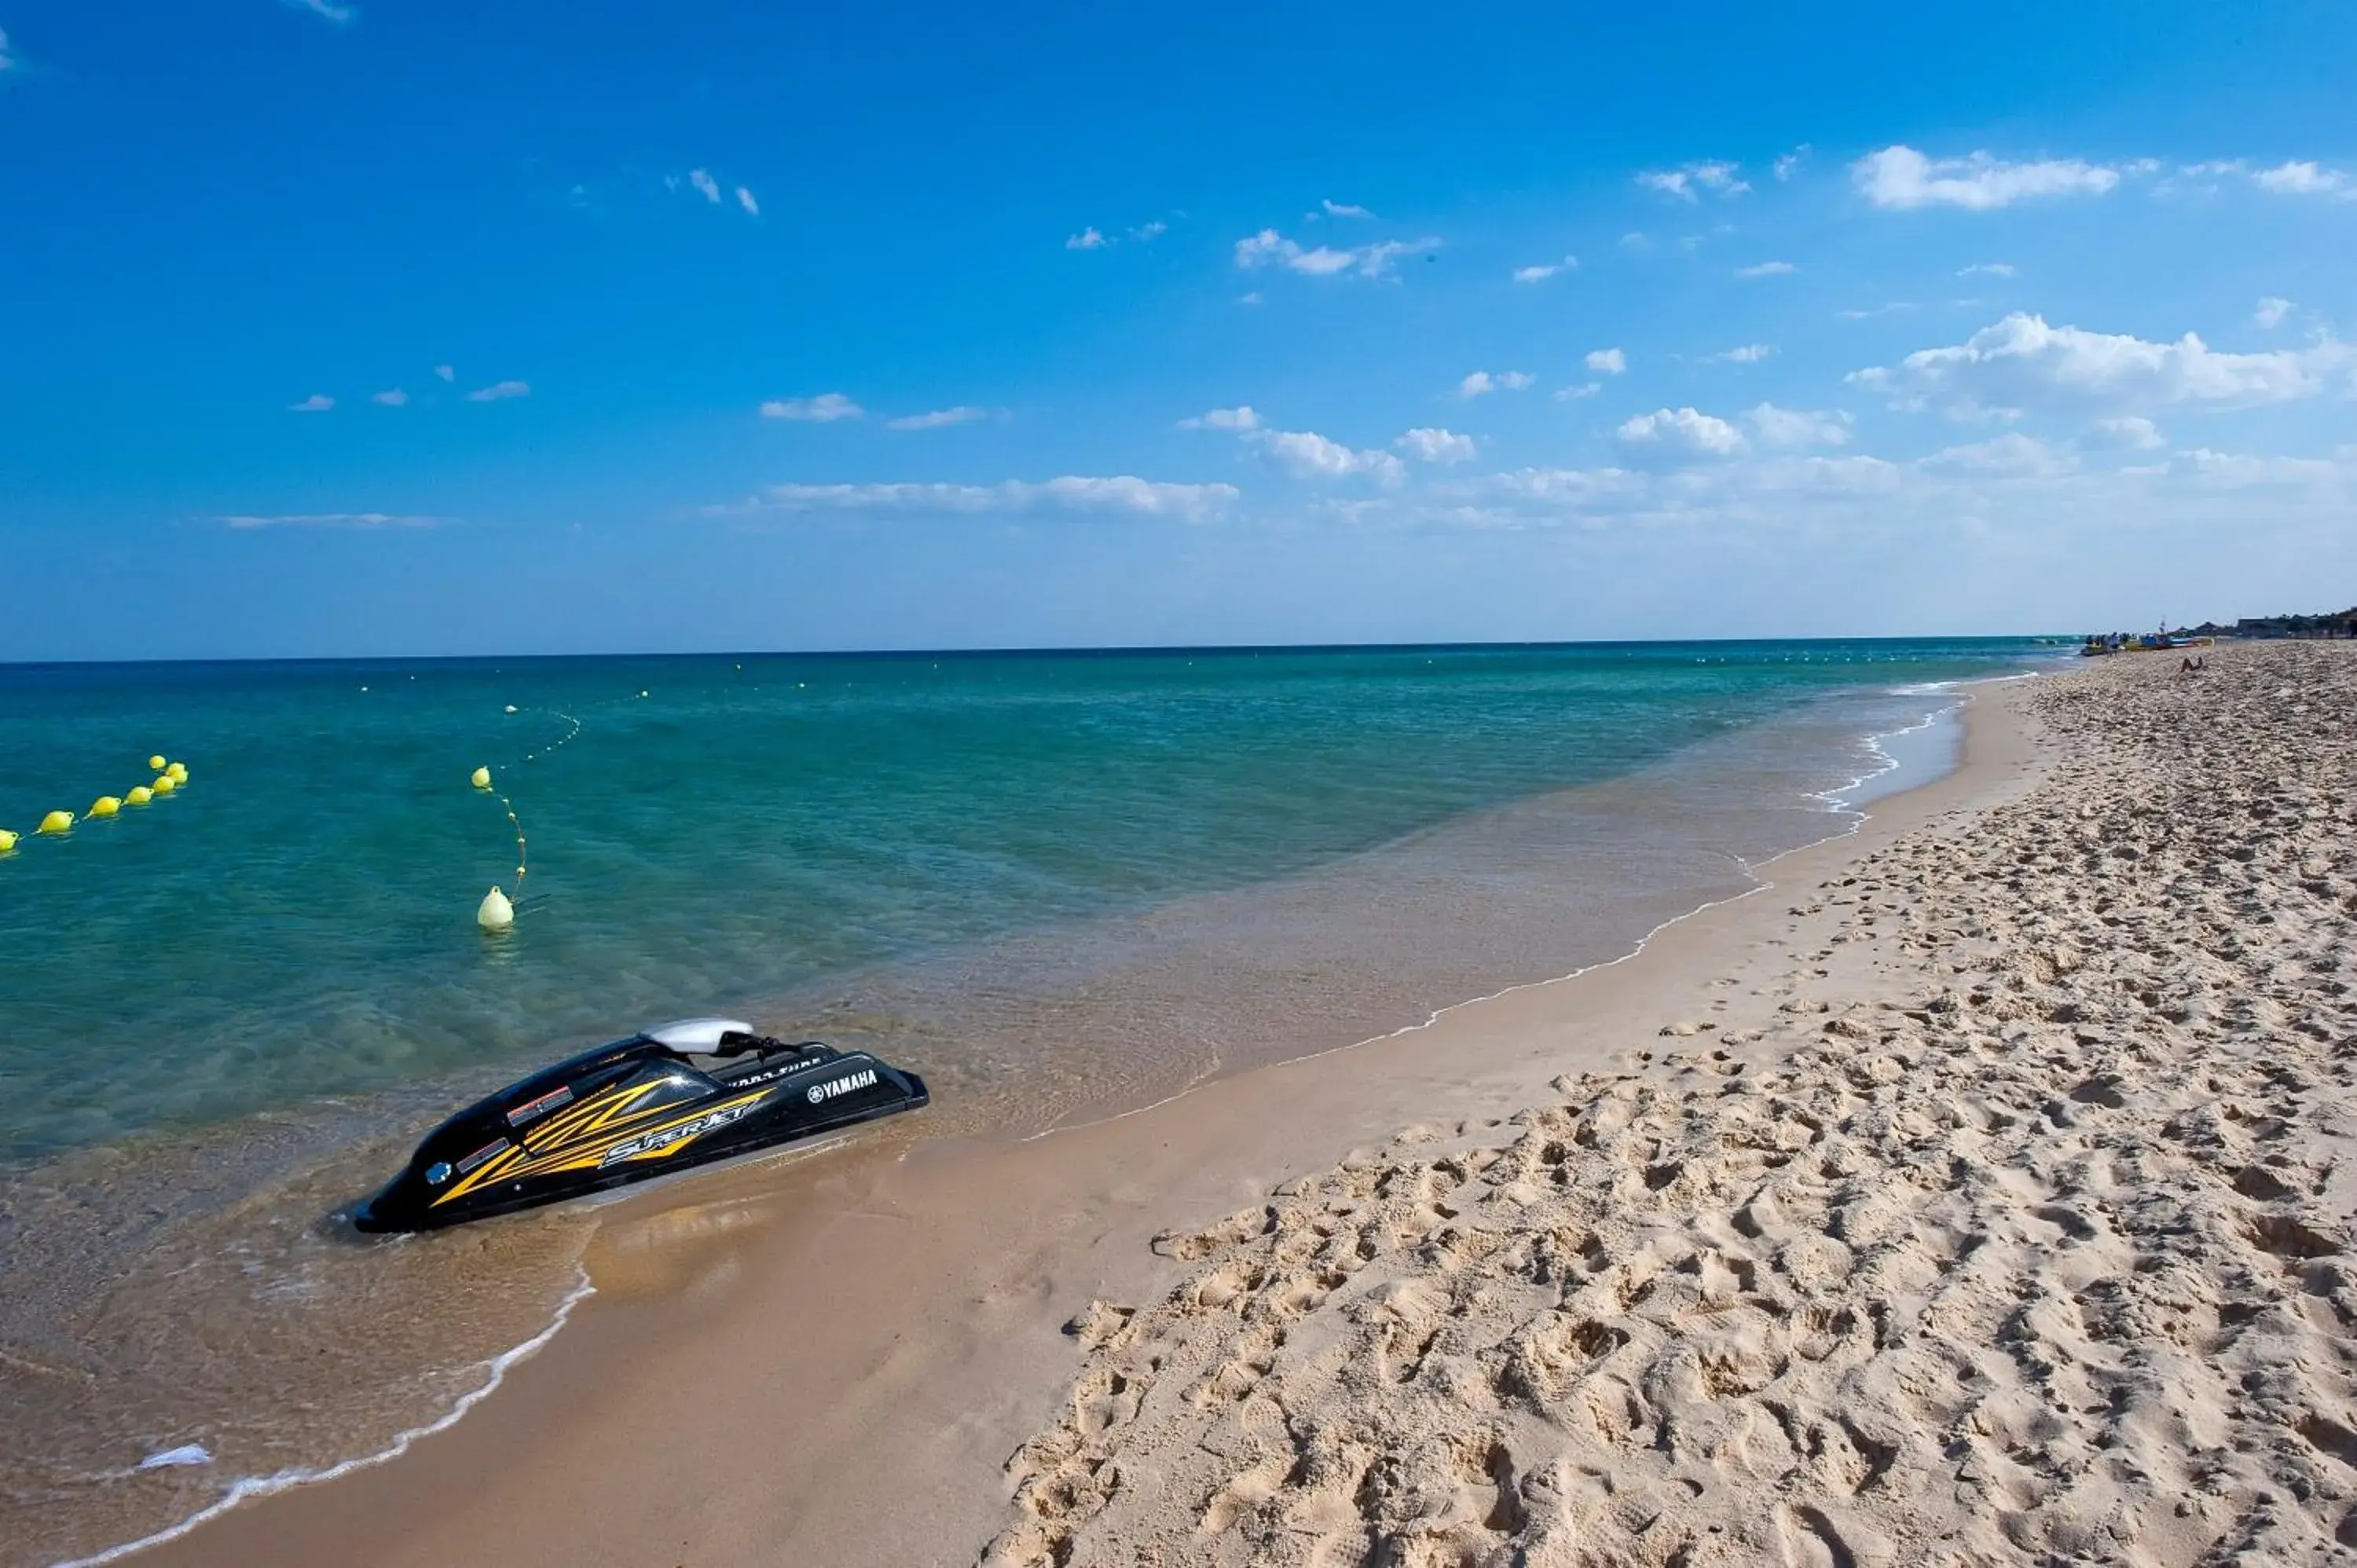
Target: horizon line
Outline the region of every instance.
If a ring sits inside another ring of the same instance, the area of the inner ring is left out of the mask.
[[[1064,645],[845,649],[720,649],[694,651],[337,654],[164,657],[142,659],[0,659],[0,670],[256,664],[353,665],[357,664],[482,662],[490,660],[780,659],[945,659],[1343,653],[1668,647],[1702,645],[1900,643],[1935,641],[2079,641],[2087,634],[2048,632],[1953,632],[1942,633],[1801,637],[1751,636],[1284,643]]]

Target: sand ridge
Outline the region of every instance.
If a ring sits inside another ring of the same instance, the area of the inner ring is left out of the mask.
[[[1559,1099],[1499,1122],[1434,1120],[1217,1224],[1158,1238],[1174,1283],[1158,1302],[1096,1302],[1071,1325],[1085,1357],[1060,1418],[1010,1460],[1011,1513],[985,1563],[1579,1564],[2347,1561],[2357,1543],[2357,1291],[2349,1252],[2357,1115],[2357,1007],[2349,986],[2357,898],[2357,754],[2350,740],[2357,648],[2291,644],[2220,650],[2194,678],[2158,658],[2124,658],[2050,681],[2032,699],[2052,766],[2015,802],[1908,837],[1794,904],[1795,933],[1839,917],[1824,946],[1779,955],[1739,1028],[1723,1000],[1630,1047],[1621,1070],[1558,1079]]]

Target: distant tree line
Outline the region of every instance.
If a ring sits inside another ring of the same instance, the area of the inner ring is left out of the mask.
[[[2244,618],[2230,626],[2209,621],[2176,631],[2171,636],[2231,636],[2258,638],[2318,638],[2357,637],[2357,606],[2337,612]]]

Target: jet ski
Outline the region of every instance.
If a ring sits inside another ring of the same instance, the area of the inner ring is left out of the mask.
[[[925,1106],[930,1095],[922,1079],[863,1051],[839,1051],[818,1042],[788,1043],[767,1037],[738,1019],[698,1018],[667,1024],[561,1061],[473,1104],[443,1122],[421,1143],[406,1167],[351,1215],[356,1229],[370,1232],[423,1230],[588,1194]]]

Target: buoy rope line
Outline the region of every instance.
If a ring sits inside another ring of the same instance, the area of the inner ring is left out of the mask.
[[[574,715],[551,708],[548,712],[554,716],[566,721],[571,726],[565,736],[544,746],[527,752],[519,759],[521,763],[528,764],[542,757],[552,755],[571,743],[582,731],[582,721]]]
[[[478,766],[469,780],[479,792],[490,795],[497,800],[514,832],[516,846],[515,896],[511,898],[495,883],[476,911],[478,926],[488,935],[500,935],[511,930],[518,915],[528,908],[523,893],[528,874],[528,839],[511,797],[496,783],[492,766]],[[551,756],[573,742],[584,731],[583,720],[571,714],[552,708],[544,710],[569,725],[563,736],[498,766],[500,772]],[[648,697],[649,693],[642,689],[632,698],[615,699],[600,707]],[[510,703],[505,710],[510,716],[523,711]]]
[[[148,758],[148,766],[156,774],[150,784],[132,787],[123,796],[101,795],[81,817],[63,810],[48,811],[32,832],[34,837],[66,837],[79,822],[115,818],[124,807],[145,807],[156,800],[171,796],[188,783],[189,774],[186,764],[156,755]],[[24,833],[0,828],[0,856],[13,854]]]

